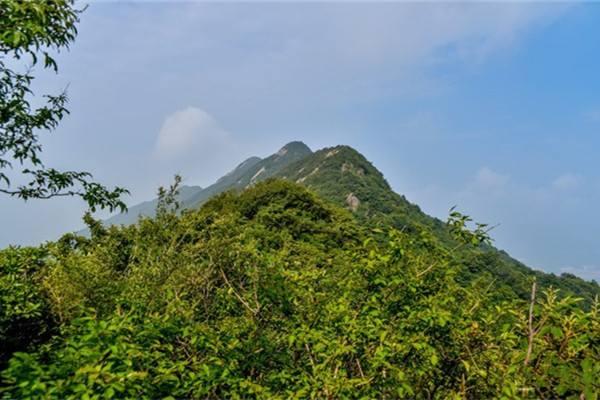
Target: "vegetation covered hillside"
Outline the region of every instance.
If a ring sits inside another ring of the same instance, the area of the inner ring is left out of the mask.
[[[443,222],[426,214],[416,205],[411,203],[403,196],[394,192],[384,177],[362,154],[348,146],[338,146],[319,150],[313,153],[303,142],[292,142],[287,144],[276,153],[264,159],[254,157],[245,161],[214,184],[204,189],[197,187],[184,187],[178,198],[182,208],[197,209],[212,197],[225,191],[234,189],[240,191],[273,176],[296,182],[312,191],[329,203],[345,208],[353,214],[359,224],[367,228],[391,227],[413,235],[424,230],[432,233],[448,250],[458,245],[447,231]],[[518,299],[526,300],[529,296],[531,278],[535,276],[542,290],[552,287],[561,289],[563,294],[572,294],[583,299],[582,306],[587,309],[592,306],[595,296],[600,295],[600,287],[595,281],[587,282],[573,275],[565,274],[558,276],[534,270],[489,245],[482,244],[476,248],[462,249],[454,257],[459,273],[457,281],[465,287],[478,280],[486,281],[497,299]],[[157,199],[132,207],[128,214],[120,214],[107,220],[105,224],[133,223],[143,208],[142,216],[154,216],[152,209],[157,203]]]
[[[444,224],[440,221],[428,216],[417,206],[407,201],[405,197],[394,192],[391,188],[381,172],[374,167],[362,154],[348,146],[339,146],[322,149],[280,170],[275,176],[296,182],[306,187],[331,203],[351,210],[361,222],[368,222],[370,226],[385,225],[390,225],[410,230],[427,227],[428,229],[438,231],[438,236],[442,237]]]
[[[449,250],[458,244],[447,231],[443,222],[424,213],[418,206],[411,203],[403,196],[394,192],[382,175],[362,154],[347,146],[338,146],[320,150],[282,169],[276,176],[294,181],[306,187],[331,203],[350,210],[361,224],[372,228],[382,226],[392,227],[407,233],[413,233],[425,230],[431,233]],[[460,250],[455,256],[455,266],[458,271],[457,281],[466,286],[478,280],[486,281],[490,286],[489,290],[498,299],[510,299],[519,298],[525,300],[530,296],[530,279],[535,276],[541,288],[546,289],[552,287],[561,289],[564,294],[569,293],[584,299],[582,305],[587,308],[591,306],[596,296],[600,295],[600,286],[594,281],[588,282],[570,274],[556,275],[533,270],[505,253],[485,244],[479,246]]]
[[[427,229],[408,233],[383,226],[374,230],[359,224],[349,211],[327,203],[294,182],[270,179],[238,194],[229,191],[214,198],[197,211],[173,213],[174,189],[162,193],[155,218],[142,218],[137,225],[107,228],[87,216],[92,238],[71,235],[36,248],[11,248],[0,251],[0,339],[4,345],[0,358],[1,394],[4,398],[370,398],[597,398],[600,391],[600,321],[597,301],[589,312],[583,312],[574,298],[558,299],[554,290],[542,293],[532,284],[533,301],[494,301],[487,286],[478,281],[466,286],[457,284],[456,249],[450,250]],[[472,247],[487,239],[482,229],[465,230],[466,217],[454,213],[447,231],[461,248]]]

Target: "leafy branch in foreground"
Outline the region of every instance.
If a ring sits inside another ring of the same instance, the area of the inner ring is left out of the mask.
[[[458,243],[457,248],[470,244],[474,245],[485,244],[490,245],[491,243],[489,232],[499,225],[490,226],[485,223],[476,223],[476,226],[474,230],[469,230],[467,227],[467,223],[472,222],[472,218],[455,210],[457,206],[453,206],[450,211],[448,220],[446,224],[450,231],[453,237]]]
[[[126,210],[126,206],[119,198],[129,191],[118,187],[111,190],[91,181],[92,175],[86,172],[60,172],[53,168],[46,168],[40,157],[42,147],[39,141],[39,131],[53,131],[68,112],[66,105],[68,100],[66,90],[58,95],[45,95],[46,102],[44,106],[34,109],[30,103],[34,94],[31,89],[33,79],[32,70],[38,63],[39,55],[43,60],[43,67],[57,71],[57,64],[49,54],[50,50],[59,51],[69,45],[75,38],[77,33],[76,24],[82,11],[74,8],[74,0],[59,0],[50,2],[38,1],[0,1],[0,193],[16,196],[25,200],[33,198],[44,199],[60,196],[80,196],[86,201],[92,211],[103,208]],[[20,60],[24,54],[31,57],[31,65],[23,72],[15,72],[5,64],[5,59]],[[12,190],[8,169],[29,177],[30,181]]]
[[[11,195],[15,195],[25,200],[32,198],[43,199],[48,199],[54,197],[79,195],[88,203],[91,211],[96,211],[97,207],[102,208],[108,207],[111,211],[118,209],[121,211],[126,211],[126,206],[120,199],[120,195],[129,193],[126,189],[120,188],[116,188],[112,191],[110,191],[98,183],[90,182],[87,179],[92,177],[91,173],[70,171],[61,173],[54,169],[43,170],[43,169],[33,171],[26,169],[22,173],[33,175],[33,180],[26,185],[21,185],[14,191],[0,188],[0,192]],[[76,184],[80,184],[81,190],[71,190]]]

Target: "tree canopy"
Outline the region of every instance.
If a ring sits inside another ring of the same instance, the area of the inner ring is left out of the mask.
[[[31,88],[34,68],[39,65],[57,71],[57,63],[50,52],[66,49],[75,39],[81,10],[74,8],[74,0],[58,0],[54,1],[0,1],[0,193],[16,196],[25,200],[34,198],[43,199],[59,196],[80,196],[87,202],[91,210],[98,208],[126,209],[120,197],[128,191],[118,187],[111,190],[91,180],[92,176],[89,172],[67,171],[63,172],[45,166],[41,158],[42,147],[39,140],[39,132],[52,131],[69,112],[66,106],[68,100],[66,90],[56,95],[45,94],[46,105],[34,109],[31,104],[33,93]],[[9,61],[19,60],[29,57],[30,65],[25,71],[17,71],[6,66]],[[23,176],[25,182],[13,187],[14,174]],[[9,171],[17,172],[11,175]]]
[[[530,300],[498,300],[490,290],[491,284],[483,278],[466,287],[458,285],[455,253],[441,244],[429,230],[405,232],[390,228],[372,229],[358,223],[348,211],[328,204],[295,183],[274,180],[261,183],[239,194],[228,192],[215,197],[196,212],[173,213],[174,190],[162,191],[157,218],[141,218],[137,226],[107,227],[88,217],[92,238],[70,235],[37,248],[0,250],[0,341],[7,344],[0,355],[0,393],[9,398],[431,398],[556,398],[597,399],[600,392],[600,320],[597,300],[587,312],[570,296],[559,297],[553,288],[540,294],[533,284]],[[466,217],[455,212],[449,222],[450,231],[464,248],[486,239],[483,230],[465,230]]]

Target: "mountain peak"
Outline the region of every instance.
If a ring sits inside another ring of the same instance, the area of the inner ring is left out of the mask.
[[[319,150],[279,171],[276,176],[291,180],[309,188],[335,204],[343,207],[347,205],[354,211],[360,211],[361,215],[366,214],[372,215],[374,211],[385,212],[384,207],[379,204],[379,199],[391,197],[393,192],[381,173],[361,154],[350,146],[340,145]]]
[[[305,155],[311,154],[312,152],[310,148],[307,145],[300,141],[293,141],[288,143],[279,150],[276,154],[281,156],[289,152]]]

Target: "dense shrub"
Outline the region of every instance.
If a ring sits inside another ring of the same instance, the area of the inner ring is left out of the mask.
[[[38,248],[8,249],[0,252],[2,304],[0,325],[4,348],[1,392],[5,398],[166,398],[427,398],[550,397],[597,398],[600,391],[600,328],[597,303],[586,313],[571,296],[558,297],[555,292],[537,293],[531,302],[515,300],[515,295],[497,296],[484,276],[466,287],[456,282],[464,271],[476,272],[477,260],[458,257],[460,250],[486,239],[483,230],[467,231],[464,216],[454,213],[451,223],[458,245],[451,250],[428,231],[365,230],[346,211],[327,204],[295,184],[268,180],[238,195],[229,192],[216,197],[197,212],[170,213],[173,198],[165,191],[156,219],[141,219],[136,227],[103,228],[88,218],[93,236],[89,239],[70,236]]]

